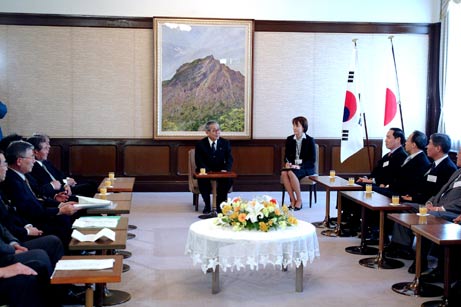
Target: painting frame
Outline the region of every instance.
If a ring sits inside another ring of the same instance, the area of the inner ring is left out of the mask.
[[[253,58],[254,20],[240,19],[218,19],[153,17],[154,41],[154,140],[179,139],[199,139],[204,137],[204,124],[209,120],[216,120],[220,123],[223,137],[230,139],[252,139],[253,76]],[[199,65],[203,65],[199,79],[201,83],[194,79],[198,73],[192,70]],[[182,72],[188,69],[188,74],[180,78]],[[210,67],[217,68],[219,72],[210,71]]]

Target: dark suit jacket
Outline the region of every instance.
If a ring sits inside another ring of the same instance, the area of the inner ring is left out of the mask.
[[[377,185],[383,184],[386,185],[390,184],[395,176],[399,171],[402,164],[407,157],[407,153],[405,151],[402,146],[398,147],[391,155],[387,154],[378,161],[376,166],[369,177],[374,178]]]
[[[59,192],[64,191],[64,182],[62,181],[62,177],[54,175],[53,169],[48,167],[48,163],[43,163],[47,161],[41,161],[46,167],[56,180],[60,181],[62,185],[60,190],[55,190],[51,184],[50,184],[53,179],[50,176],[42,166],[37,162],[35,162],[31,173],[30,174],[35,180],[37,184],[39,194],[42,195],[53,198],[55,194]]]
[[[302,140],[301,146],[300,157],[302,160],[301,168],[306,170],[308,174],[314,174],[315,172],[316,153],[315,150],[315,142],[313,138],[306,134],[306,138]],[[289,162],[295,165],[296,153],[296,140],[294,139],[294,135],[290,135],[292,136],[287,137],[285,145],[285,162]]]
[[[419,203],[424,203],[431,197],[437,194],[441,189],[448,181],[453,173],[457,170],[457,167],[449,157],[444,158],[435,168],[431,168],[428,174],[424,177],[424,181],[418,191],[412,196],[413,200],[411,201]]]
[[[431,165],[429,160],[424,152],[420,152],[419,154],[414,157],[404,165],[400,167],[400,169],[394,179],[389,188],[394,193],[401,195],[411,195],[417,193],[423,184],[425,178],[425,174],[429,169]]]
[[[0,223],[4,226],[16,237],[21,241],[25,241],[29,239],[28,236],[27,231],[24,226],[31,223],[25,219],[18,215],[14,209],[7,203],[8,201],[2,197],[2,193],[0,191]]]
[[[58,207],[47,207],[41,203],[28,187],[24,180],[15,172],[9,169],[6,174],[5,180],[3,183],[3,191],[5,192],[5,196],[10,200],[11,204],[19,215],[35,225],[41,225],[46,224],[49,218],[56,216],[59,211]]]
[[[443,206],[446,211],[452,212],[457,214],[461,214],[461,169],[454,172],[448,181],[441,189],[437,194],[429,199],[435,206]]]
[[[201,168],[205,168],[207,172],[210,171],[218,171],[225,170],[230,171],[232,170],[233,160],[230,143],[227,139],[220,138],[217,140],[216,149],[215,153],[213,155],[210,144],[207,137],[205,137],[196,144],[195,153],[196,171],[198,172]]]

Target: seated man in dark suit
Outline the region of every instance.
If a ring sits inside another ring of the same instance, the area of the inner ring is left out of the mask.
[[[433,161],[430,168],[425,175],[425,179],[420,188],[411,195],[403,195],[402,199],[406,201],[418,203],[424,203],[431,197],[437,194],[437,193],[457,169],[457,167],[448,156],[451,146],[451,140],[448,135],[439,133],[433,133],[430,137],[427,147],[427,156]]]
[[[81,182],[77,183],[73,178],[67,177],[48,160],[48,156],[50,148],[50,140],[48,136],[39,134],[35,134],[27,140],[30,143],[34,146],[34,153],[36,161],[32,170],[31,174],[37,182],[43,194],[49,196],[54,195],[57,193],[65,191],[68,196],[74,195],[78,195],[90,197],[93,197],[97,190],[97,184],[90,182]],[[76,200],[75,198],[71,198],[71,200]]]
[[[4,199],[0,189],[0,224],[4,225],[11,233],[21,241],[27,241],[42,235],[43,231],[35,227],[31,224],[24,218],[18,215],[14,209],[10,207],[8,200]],[[5,160],[4,154],[0,149],[0,183],[4,181],[6,176],[7,168],[7,164]]]
[[[406,141],[403,131],[399,128],[390,128],[386,135],[385,142],[386,148],[391,150],[383,156],[377,163],[370,176],[370,178],[366,177],[361,177],[357,179],[357,183],[370,184],[374,184],[380,186],[388,186],[393,180],[394,175],[399,171],[400,167],[408,156],[403,147]]]
[[[383,187],[387,186],[392,182],[395,175],[400,171],[400,167],[408,156],[403,147],[406,141],[403,131],[398,128],[392,128],[386,133],[385,144],[386,148],[390,150],[378,161],[371,174],[370,177],[359,177],[356,182],[361,185],[372,184],[378,187]],[[348,221],[348,226],[353,235],[360,228],[361,206],[354,204],[348,198],[342,197],[343,221]]]
[[[207,136],[198,142],[195,149],[195,160],[197,169],[197,173],[201,168],[205,168],[207,172],[209,171],[222,172],[231,171],[233,163],[233,159],[232,155],[230,142],[220,137],[220,129],[219,124],[215,121],[210,121],[206,123],[205,129]],[[232,184],[232,179],[219,179],[217,182],[217,211],[221,212],[220,204],[225,201],[227,201],[227,194]],[[205,204],[205,207],[202,213],[209,213],[211,209],[210,201],[211,185],[210,180],[206,179],[198,179],[199,189]]]
[[[44,232],[44,234],[53,234],[57,236],[61,239],[64,246],[67,247],[70,240],[71,228],[72,221],[70,216],[74,214],[77,210],[72,203],[61,203],[57,206],[51,206],[45,201],[39,200],[33,191],[26,176],[32,169],[35,160],[33,154],[33,146],[29,143],[22,141],[14,141],[7,147],[6,158],[9,168],[6,174],[5,180],[2,184],[2,189],[9,201],[11,205],[19,215]]]
[[[419,131],[414,131],[408,138],[405,143],[405,150],[409,155],[401,165],[397,172],[394,176],[390,184],[385,186],[382,185],[378,187],[374,185],[373,190],[379,193],[390,197],[393,195],[411,195],[419,191],[425,179],[425,175],[431,165],[429,160],[423,150],[424,150],[427,144],[427,138],[425,134]]]

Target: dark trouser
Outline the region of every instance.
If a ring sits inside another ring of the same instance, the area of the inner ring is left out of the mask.
[[[39,276],[29,275],[19,275],[9,278],[0,278],[0,304],[4,304],[6,303],[11,307],[45,307],[44,297],[46,293],[40,285]]]
[[[49,236],[39,237],[22,243],[21,245],[28,248],[30,250],[41,249],[45,251],[49,258],[52,268],[54,268],[57,262],[61,259],[64,254],[64,249],[60,239],[58,237],[51,235],[47,235]]]
[[[227,195],[229,190],[232,185],[233,181],[232,179],[225,178],[223,179],[217,179],[217,196],[216,201],[217,211],[221,213],[220,203],[227,201]],[[199,179],[198,182],[200,193],[202,197],[205,204],[205,208],[211,208],[210,195],[212,193],[211,182],[209,179]]]

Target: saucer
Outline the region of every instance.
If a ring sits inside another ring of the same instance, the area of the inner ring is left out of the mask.
[[[426,213],[428,214],[424,214],[416,213],[416,215],[421,216],[428,216],[431,214]]]
[[[106,196],[111,194],[112,193],[108,192],[104,194],[100,193],[97,194],[101,196]]]
[[[401,203],[397,204],[389,203],[389,205],[394,206],[399,206],[400,204]]]
[[[198,175],[200,176],[201,175],[207,175],[207,173],[199,173]]]
[[[364,191],[365,194],[370,194],[374,192],[375,191],[371,191],[367,192],[369,191]]]

